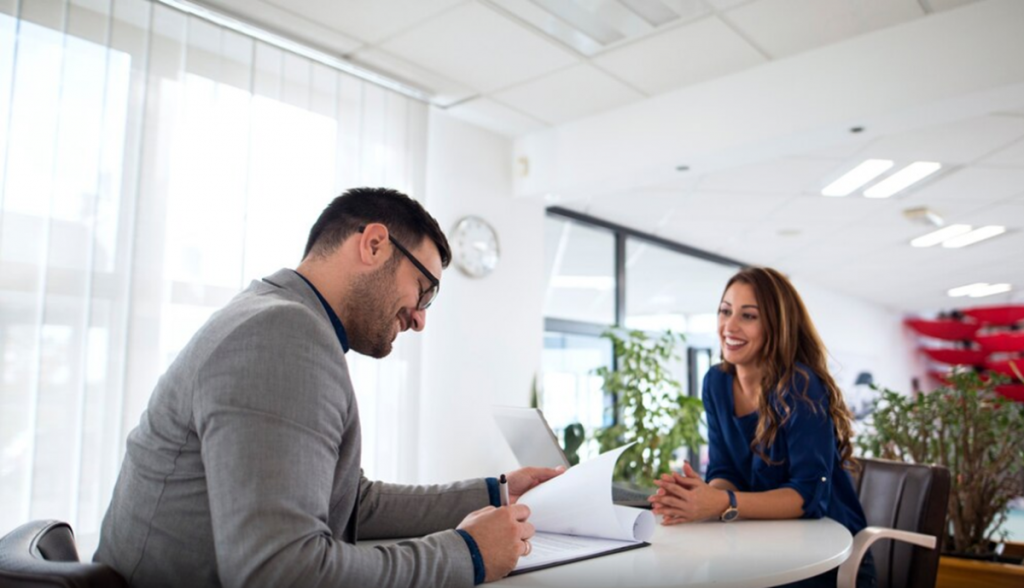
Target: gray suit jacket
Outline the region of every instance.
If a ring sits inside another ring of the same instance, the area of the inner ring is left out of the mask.
[[[473,567],[466,543],[453,529],[467,513],[490,503],[485,481],[476,480],[443,486],[400,486],[365,480],[360,467],[361,442],[358,409],[341,345],[315,292],[292,270],[283,270],[254,283],[215,315],[196,334],[160,380],[138,427],[128,437],[127,452],[102,529],[96,560],[113,566],[134,586],[368,587],[405,586],[473,586]],[[357,529],[360,538],[427,536],[379,548],[356,545]]]

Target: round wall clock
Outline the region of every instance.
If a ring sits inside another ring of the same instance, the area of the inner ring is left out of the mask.
[[[480,217],[472,216],[467,216],[458,221],[452,233],[453,258],[460,270],[470,277],[481,278],[490,274],[495,268],[498,262],[500,253],[496,231],[492,226]]]

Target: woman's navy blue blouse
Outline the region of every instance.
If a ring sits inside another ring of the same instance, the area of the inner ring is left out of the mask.
[[[733,376],[716,365],[710,369],[704,379],[702,396],[707,416],[709,443],[709,463],[706,480],[723,479],[732,483],[739,491],[758,492],[791,487],[803,497],[803,518],[820,518],[826,516],[842,524],[855,534],[866,526],[865,517],[850,476],[842,467],[833,423],[828,410],[829,401],[827,393],[819,377],[805,365],[797,364],[807,375],[796,372],[785,399],[792,412],[791,416],[778,430],[774,443],[765,452],[775,465],[767,463],[751,449],[758,420],[758,411],[739,417],[735,416],[733,392]],[[814,407],[799,398],[806,384],[807,395]]]

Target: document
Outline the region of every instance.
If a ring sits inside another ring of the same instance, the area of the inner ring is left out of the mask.
[[[531,539],[532,549],[529,555],[521,557],[512,574],[517,574],[625,550],[646,546],[653,535],[656,522],[651,511],[612,504],[611,480],[616,461],[629,445],[605,453],[594,459],[571,468],[561,475],[532,489],[518,499],[518,503],[528,505],[532,511],[529,520],[536,528],[536,535]]]

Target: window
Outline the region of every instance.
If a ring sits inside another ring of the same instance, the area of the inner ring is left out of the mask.
[[[618,326],[658,333],[668,330],[685,335],[686,345],[672,370],[689,395],[699,396],[702,379],[718,355],[717,306],[724,285],[741,264],[737,262],[569,210],[553,207],[546,222],[545,242],[548,283],[545,302],[545,332],[541,408],[559,439],[565,426],[579,421],[589,438],[597,428],[613,424],[617,417],[613,399],[602,392],[600,379],[592,373],[599,366],[615,367],[610,342],[599,336],[604,330]],[[690,461],[695,464],[706,464],[706,448],[690,448]],[[584,460],[596,454],[595,444],[586,444],[580,454]]]

